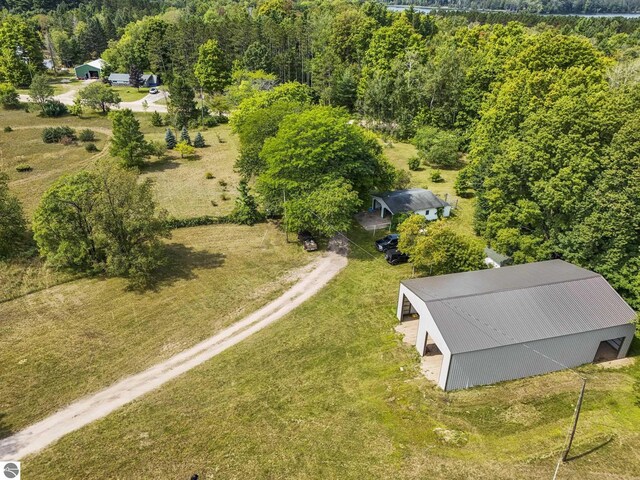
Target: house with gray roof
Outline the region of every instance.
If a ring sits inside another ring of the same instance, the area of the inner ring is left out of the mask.
[[[130,75],[127,73],[111,73],[108,78],[109,83],[114,86],[130,86]],[[157,86],[159,83],[158,76],[151,74],[142,74],[142,87],[148,87]]]
[[[372,211],[376,212],[380,211],[380,217],[390,216],[402,213],[416,213],[424,216],[429,220],[433,220],[437,219],[440,213],[442,217],[449,217],[451,209],[450,204],[438,197],[429,190],[418,188],[413,189],[399,190],[378,194],[372,195]]]
[[[508,267],[405,280],[400,283],[397,311],[399,321],[414,325],[412,342],[423,359],[423,372],[445,390],[452,390],[526,377],[579,366],[588,363],[625,357],[634,336],[636,314],[601,275],[560,260],[552,260]],[[405,326],[405,333],[413,330]]]

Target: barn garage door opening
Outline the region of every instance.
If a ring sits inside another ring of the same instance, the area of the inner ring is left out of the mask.
[[[600,342],[598,349],[594,358],[594,363],[604,362],[613,360],[617,359],[621,348],[623,343],[624,343],[625,337],[619,337],[621,338],[612,339]]]

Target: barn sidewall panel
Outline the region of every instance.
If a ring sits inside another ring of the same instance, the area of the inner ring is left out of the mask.
[[[617,358],[626,356],[636,328],[632,323],[593,331],[534,341],[524,344],[508,345],[489,349],[453,354],[450,359],[450,365],[445,390],[453,390],[494,383],[546,373],[570,367],[576,367],[593,361],[600,342],[616,338],[626,337]]]

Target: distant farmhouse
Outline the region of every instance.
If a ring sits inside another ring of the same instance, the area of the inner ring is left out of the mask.
[[[509,267],[405,280],[401,282],[396,313],[402,324],[397,329],[405,334],[405,341],[412,343],[423,358],[422,368],[425,375],[445,390],[460,389],[541,374],[588,363],[625,357],[634,336],[636,314],[601,275],[560,260],[552,260]]]
[[[130,75],[125,73],[111,73],[108,78],[109,83],[114,86],[130,86]],[[153,87],[159,85],[159,79],[157,75],[149,74],[143,74],[142,77],[142,86],[147,87]]]
[[[506,255],[501,254],[490,248],[486,247],[484,250],[485,258],[485,264],[490,267],[494,268],[498,268],[510,265],[513,263],[513,259]]]
[[[75,67],[75,73],[77,78],[82,80],[93,79],[99,79],[105,63],[101,58],[100,58]]]
[[[380,217],[390,216],[402,213],[416,213],[424,216],[429,220],[436,220],[439,216],[446,217],[450,216],[451,208],[450,204],[436,196],[431,191],[419,188],[414,189],[400,190],[379,194],[372,195],[372,210],[380,213]]]

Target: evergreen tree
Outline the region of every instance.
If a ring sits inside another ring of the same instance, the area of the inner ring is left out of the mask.
[[[233,221],[239,224],[248,225],[252,225],[262,220],[263,216],[258,210],[256,199],[250,193],[248,184],[246,180],[242,180],[238,187],[239,196],[236,200],[236,204],[231,216]]]
[[[174,134],[171,129],[167,129],[165,136],[165,140],[167,148],[171,150],[171,149],[176,148],[175,147],[177,143],[176,138]]]
[[[139,122],[134,116],[132,111],[127,109],[116,111],[111,113],[113,136],[110,151],[111,155],[122,158],[122,164],[126,167],[136,167],[141,166],[145,158],[151,154],[151,148],[149,143],[145,140],[140,128]]]
[[[161,116],[158,112],[154,110],[152,113],[151,118],[151,125],[155,127],[159,127],[163,125],[163,120]]]
[[[194,140],[194,144],[193,142],[194,147],[198,148],[202,148],[205,147],[205,142],[203,137],[201,133],[199,132],[198,132]]]
[[[129,84],[133,87],[139,90],[139,89],[143,84],[143,73],[141,69],[136,65],[131,63],[129,70]]]
[[[168,108],[174,124],[176,128],[181,128],[188,125],[189,121],[196,115],[196,105],[194,100],[195,94],[193,89],[182,77],[178,76],[174,80],[169,87],[169,103]]]
[[[191,145],[191,141],[190,136],[186,127],[187,126],[183,126],[180,136],[180,141],[182,141],[189,145]]]

